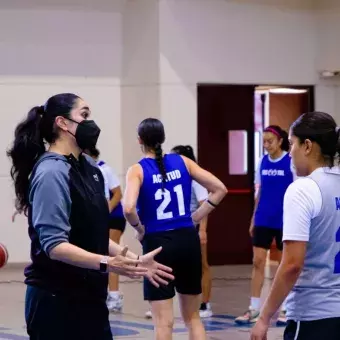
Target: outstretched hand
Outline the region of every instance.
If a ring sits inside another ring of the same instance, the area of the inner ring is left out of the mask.
[[[128,247],[126,245],[121,252],[117,256],[109,258],[108,263],[108,271],[131,278],[136,279],[146,275],[148,273],[149,269],[145,267],[140,266],[142,262],[141,259],[132,259],[125,257],[128,251]]]
[[[267,340],[267,334],[269,326],[269,323],[266,322],[260,318],[259,318],[255,325],[252,329],[251,331],[250,340]]]
[[[140,256],[141,264],[144,268],[147,268],[147,272],[143,276],[147,278],[155,287],[159,287],[159,284],[167,285],[168,283],[166,279],[170,280],[174,280],[174,276],[169,273],[172,273],[172,268],[166,266],[155,261],[154,257],[162,251],[162,247],[160,247],[144,255]]]

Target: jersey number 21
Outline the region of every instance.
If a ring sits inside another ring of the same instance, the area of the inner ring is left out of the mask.
[[[169,219],[173,218],[173,212],[171,211],[165,212],[168,206],[171,202],[171,195],[170,191],[166,189],[162,190],[163,189],[158,189],[155,194],[155,199],[158,200],[162,200],[161,204],[158,206],[157,211],[157,219],[160,220]],[[178,185],[173,188],[173,190],[176,194],[177,198],[178,208],[179,215],[181,216],[185,215],[185,211],[184,200],[182,185]]]

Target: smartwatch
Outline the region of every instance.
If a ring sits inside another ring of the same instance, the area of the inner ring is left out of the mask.
[[[109,257],[108,256],[104,256],[104,258],[103,256],[100,262],[100,272],[106,273],[107,271],[107,266]]]

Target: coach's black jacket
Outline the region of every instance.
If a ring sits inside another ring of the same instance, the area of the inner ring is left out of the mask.
[[[31,241],[31,255],[32,263],[25,270],[26,284],[36,286],[49,291],[54,294],[61,294],[67,296],[91,299],[106,298],[107,293],[108,275],[94,270],[89,270],[69,265],[49,258],[49,251],[62,242],[68,242],[90,252],[104,255],[108,254],[109,237],[108,220],[108,206],[104,192],[104,180],[101,172],[94,161],[87,156],[81,154],[78,161],[73,155],[65,156],[47,152],[39,159],[30,177],[29,200],[30,204],[28,212],[29,234]]]

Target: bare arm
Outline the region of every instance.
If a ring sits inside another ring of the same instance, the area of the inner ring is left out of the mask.
[[[251,237],[253,237],[254,227],[254,219],[255,215],[258,205],[260,198],[261,191],[261,187],[262,186],[258,185],[256,191],[255,197],[254,208],[251,220],[250,225],[249,233]]]
[[[208,216],[204,216],[206,217],[203,217],[201,221],[200,222],[199,228],[201,232],[202,231],[206,232],[207,230]],[[199,206],[203,205],[205,201],[205,200],[199,202]]]
[[[286,191],[284,198],[283,215],[283,239],[284,243],[282,259],[279,267],[275,276],[271,291],[263,308],[260,316],[263,323],[268,324],[273,315],[280,306],[296,282],[303,268],[306,254],[307,245],[309,241],[311,222],[320,213],[322,205],[322,197],[321,192],[317,184],[310,179],[306,178],[297,180],[290,185]]]
[[[257,209],[260,198],[261,190],[261,185],[257,185],[255,196],[254,209],[252,217],[252,224],[253,222],[254,216]]]
[[[271,290],[262,310],[260,317],[266,324],[270,322],[270,320],[286,298],[296,282],[303,268],[307,244],[307,242],[297,241],[285,241],[284,244],[282,260],[275,276]]]
[[[207,243],[207,228],[208,216],[204,216],[200,222],[199,227],[199,236],[201,244],[202,245],[206,245]],[[199,202],[199,206],[201,206],[205,202],[204,200]]]
[[[121,200],[122,198],[122,194],[121,187],[119,186],[111,190],[111,192],[113,195],[110,201],[109,202],[109,211],[112,212],[117,206]]]
[[[192,214],[193,222],[198,223],[212,211],[214,210],[214,205],[217,206],[222,200],[227,193],[227,190],[224,184],[216,177],[209,172],[201,168],[198,164],[187,158],[183,156],[182,157],[192,178],[196,180],[200,184],[208,190],[209,194],[208,199],[213,205],[211,205],[206,201]]]
[[[139,217],[137,213],[137,209],[136,207],[140,189],[142,182],[142,170],[140,164],[134,164],[128,171],[126,177],[126,186],[123,201],[123,211],[126,219],[137,231],[141,230],[142,226],[140,225],[140,221]]]
[[[250,233],[251,237],[253,237],[254,219],[255,213],[257,209],[260,198],[261,192],[261,170],[262,158],[257,167],[255,175],[255,199],[253,212],[250,224]]]
[[[123,251],[124,247],[123,247],[111,240],[109,242],[109,252],[110,256],[115,256]],[[139,256],[136,254],[130,251],[129,250],[126,254],[126,258],[127,257],[131,259],[138,259]]]
[[[78,267],[90,269],[99,270],[100,266],[100,262],[103,257],[102,255],[96,254],[89,252],[67,242],[62,242],[50,250],[49,257],[53,260],[57,260]]]

